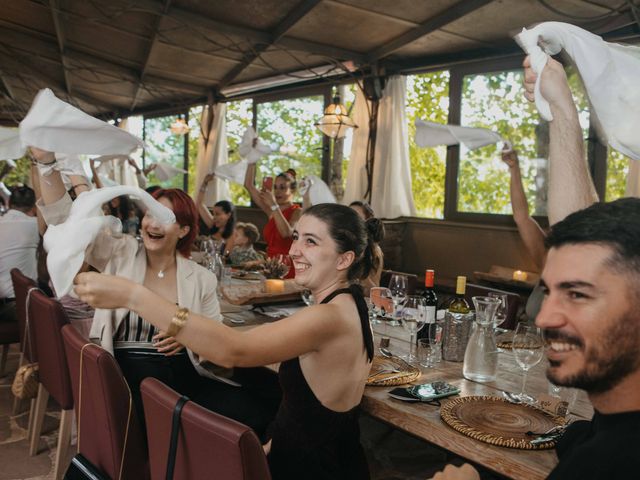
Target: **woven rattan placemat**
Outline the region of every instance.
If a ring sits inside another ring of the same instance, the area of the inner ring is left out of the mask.
[[[390,386],[407,384],[417,379],[420,375],[420,370],[413,366],[407,364],[399,358],[390,358],[379,356],[375,356],[373,360],[369,376],[367,382],[367,386]]]
[[[511,448],[531,450],[554,448],[555,440],[532,445],[531,440],[535,439],[537,435],[527,435],[527,432],[533,432],[544,433],[556,426],[565,424],[565,420],[559,417],[554,417],[539,409],[526,404],[515,404],[499,397],[481,396],[469,396],[451,399],[441,406],[441,417],[444,422],[459,432],[470,437],[493,445]]]

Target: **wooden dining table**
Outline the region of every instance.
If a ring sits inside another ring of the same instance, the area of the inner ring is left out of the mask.
[[[466,436],[452,429],[440,418],[440,407],[418,402],[406,402],[389,397],[389,391],[396,387],[367,386],[361,404],[361,410],[381,421],[461,457],[475,465],[489,470],[507,478],[533,480],[545,478],[558,462],[554,450],[524,450],[494,446]],[[487,383],[480,383],[464,379],[462,372],[462,362],[440,361],[432,368],[419,367],[422,375],[411,384],[418,384],[443,380],[460,388],[460,396],[503,396],[502,392],[520,392],[523,372],[516,363],[513,352],[500,350],[497,380]],[[242,329],[252,328],[263,323],[277,320],[264,315],[257,310],[248,310],[226,313],[222,310],[226,325]],[[526,385],[526,392],[535,397],[548,391],[549,383],[545,375],[547,364],[544,358],[538,365],[529,370]],[[402,327],[387,327],[383,327],[390,340],[389,348],[394,354],[405,355],[409,348],[409,337]],[[593,409],[584,392],[579,392],[568,416],[569,421],[592,418]],[[380,336],[379,325],[373,325],[376,345]],[[277,370],[278,365],[270,365],[270,369]]]

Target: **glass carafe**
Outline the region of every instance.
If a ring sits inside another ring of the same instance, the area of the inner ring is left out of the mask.
[[[472,299],[476,310],[475,321],[470,338],[467,344],[464,358],[463,371],[464,377],[470,380],[480,382],[489,382],[495,380],[497,371],[498,358],[493,326],[493,318],[500,303],[500,299],[491,297],[473,297]]]

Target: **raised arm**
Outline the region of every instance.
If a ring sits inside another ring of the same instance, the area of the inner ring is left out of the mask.
[[[208,228],[212,228],[214,224],[214,218],[204,203],[204,198],[208,185],[214,177],[214,173],[210,173],[205,176],[202,184],[199,189],[195,202],[196,205],[201,218]]]
[[[248,191],[254,203],[269,216],[272,212],[270,203],[264,199],[262,193],[265,193],[257,188],[255,185],[256,163],[249,163],[245,175],[244,186]]]
[[[543,96],[549,102],[553,118],[550,124],[549,168],[548,211],[549,223],[552,225],[560,221],[573,212],[583,209],[598,201],[597,194],[590,175],[584,151],[582,133],[576,109],[563,66],[558,62],[550,58],[542,72],[540,88]],[[533,91],[537,76],[531,68],[529,58],[526,57],[523,64],[525,68],[525,96],[530,101],[534,100]]]
[[[95,164],[96,163],[95,159],[91,159],[90,162],[90,167],[94,183],[95,183],[97,189],[98,188],[103,188],[104,186],[99,177]]]
[[[508,165],[510,174],[510,194],[513,216],[521,238],[527,250],[539,269],[543,269],[546,250],[544,245],[545,233],[536,221],[530,216],[528,203],[522,182],[517,152],[510,150],[502,152],[502,160]]]
[[[347,327],[336,305],[319,305],[304,309],[287,318],[246,331],[239,331],[191,312],[185,325],[176,335],[176,339],[194,352],[218,365],[225,367],[239,366],[244,367],[267,365],[319,350],[321,346],[342,335]],[[176,313],[176,305],[142,286],[124,278],[98,274],[93,272],[77,275],[75,291],[82,300],[97,308],[113,308],[124,307],[134,311],[163,331],[169,331],[172,319]]]

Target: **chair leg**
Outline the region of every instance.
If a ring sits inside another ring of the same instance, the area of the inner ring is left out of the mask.
[[[73,409],[62,410],[61,415],[58,442],[54,467],[54,480],[61,480],[63,477],[66,470],[66,461],[68,450],[70,445],[72,418],[73,420]]]
[[[28,419],[27,432],[27,438],[30,441],[33,432],[36,407],[36,398],[32,398],[30,401],[29,415]]]
[[[4,376],[7,360],[10,347],[10,344],[4,344],[1,356],[0,363],[0,377]]]
[[[29,455],[32,456],[36,455],[38,451],[39,442],[41,434],[44,417],[49,396],[48,392],[40,382],[35,405],[34,417],[32,430],[30,440],[30,444]]]

